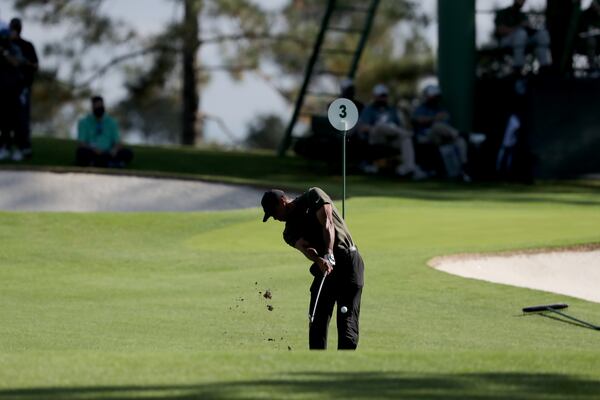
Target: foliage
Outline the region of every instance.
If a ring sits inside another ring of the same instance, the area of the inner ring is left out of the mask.
[[[359,98],[369,99],[371,89],[376,83],[384,82],[394,86],[404,95],[414,95],[417,80],[433,72],[433,58],[431,50],[424,37],[423,29],[429,22],[427,17],[421,12],[419,3],[407,0],[381,0],[368,41],[361,60],[356,78]],[[312,38],[316,37],[324,10],[323,2],[316,0],[291,0],[283,11],[283,29],[287,35],[305,38]],[[312,54],[312,39],[310,45],[301,42],[273,44],[271,56],[282,72],[294,79],[296,88],[302,80],[307,58]],[[356,50],[360,36],[356,34],[350,35],[337,32],[329,32],[325,38],[323,49],[341,49]],[[346,29],[362,29],[365,15],[361,13],[335,11],[329,26]],[[319,59],[315,69],[347,73],[349,66],[348,54],[333,54]],[[349,0],[339,0],[337,3],[340,9],[347,7],[357,6],[357,3]],[[326,89],[331,86],[328,81],[316,83],[317,91]],[[359,6],[366,7],[370,2],[364,2]],[[317,106],[323,109],[324,103]]]
[[[38,129],[43,132],[64,131],[64,121],[56,121],[57,110],[69,105],[71,110],[80,110],[80,99],[87,98],[91,85],[101,76],[121,71],[125,77],[126,97],[117,106],[115,112],[124,118],[124,127],[144,134],[149,141],[181,140],[192,124],[201,138],[201,120],[196,122],[196,114],[183,118],[178,111],[193,109],[202,97],[202,90],[215,70],[225,70],[235,79],[242,79],[246,71],[254,71],[280,93],[287,102],[293,102],[325,8],[321,0],[289,0],[280,12],[265,13],[258,2],[251,0],[176,0],[177,5],[194,4],[198,18],[182,18],[165,25],[163,30],[151,36],[138,32],[128,23],[126,15],[117,17],[109,13],[110,3],[106,0],[13,0],[15,7],[46,26],[68,26],[67,36],[47,46],[44,51],[46,57],[54,57],[66,72],[66,82],[59,83],[57,72],[45,72],[54,81],[49,87],[60,85],[63,91],[71,91],[71,95],[58,97],[56,102],[37,115]],[[360,97],[367,99],[371,86],[380,81],[390,82],[403,96],[414,93],[417,79],[433,70],[431,50],[424,40],[422,28],[429,22],[421,13],[418,2],[407,0],[382,0],[370,38],[362,60],[357,79]],[[341,35],[333,33],[326,40],[325,47],[355,49],[360,35]],[[360,29],[364,15],[355,13],[336,13],[332,26]],[[196,74],[186,86],[198,90],[185,92],[183,75],[185,71],[182,54],[187,48],[196,53],[194,68]],[[339,54],[320,61],[319,69],[344,70],[348,65],[348,58]],[[200,50],[206,46],[218,46],[221,62],[211,66],[200,57]],[[106,54],[105,64],[90,64],[91,54]],[[40,107],[49,104],[38,97],[38,90],[34,102]],[[357,5],[353,0],[339,0],[340,6]],[[200,34],[190,36],[197,29]]]
[[[285,129],[285,122],[279,116],[272,114],[257,116],[249,125],[246,139],[246,143],[250,148],[267,149],[275,150],[279,145]]]
[[[207,83],[211,70],[224,69],[237,79],[241,78],[241,72],[249,67],[256,68],[258,63],[260,41],[245,40],[268,25],[262,11],[254,2],[247,0],[177,0],[180,5],[194,2],[198,14],[196,18],[184,19],[166,25],[163,31],[150,37],[135,31],[126,20],[126,16],[116,18],[108,13],[109,3],[105,0],[14,0],[15,8],[24,12],[28,17],[48,26],[68,26],[68,36],[48,45],[43,53],[47,57],[54,57],[68,67],[66,87],[71,87],[73,99],[60,98],[55,107],[65,106],[82,97],[81,90],[87,89],[96,79],[118,67],[122,68],[127,78],[125,85],[128,92],[127,98],[122,101],[117,112],[126,116],[126,126],[150,136],[174,139],[174,132],[181,132],[188,121],[175,114],[186,102],[196,103],[202,86]],[[201,45],[220,45],[224,64],[215,66],[202,63],[194,63],[198,77],[193,91],[176,98],[182,91],[182,54],[191,41],[197,56]],[[105,64],[93,65],[84,62],[99,52],[106,54]],[[201,28],[206,25],[200,37],[189,37],[189,32],[195,29],[189,25],[191,21]],[[166,120],[158,124],[145,121],[152,112],[153,122],[162,117]],[[222,25],[232,25],[230,32],[221,30]],[[155,114],[158,104],[162,112]]]
[[[80,117],[82,113],[88,111],[80,106],[85,99],[85,106],[92,93],[87,90],[76,90],[71,86],[60,81],[57,77],[57,72],[45,69],[39,71],[32,89],[35,105],[32,109],[32,120],[34,124],[32,129],[36,134],[41,135],[61,137],[68,137],[75,121]],[[70,104],[72,107],[64,107],[65,104]]]

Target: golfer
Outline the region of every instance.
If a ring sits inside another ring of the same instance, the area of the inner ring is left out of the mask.
[[[310,271],[314,277],[310,290],[311,294],[309,313],[314,313],[314,318],[309,329],[309,349],[326,349],[328,328],[334,307],[337,302],[338,349],[356,349],[359,338],[359,318],[361,294],[364,282],[364,264],[347,227],[329,196],[319,188],[312,188],[298,197],[291,200],[283,191],[274,189],[264,193],[261,203],[264,211],[263,223],[270,217],[286,223],[283,236],[286,243],[298,250],[313,262]],[[315,310],[315,303],[322,280],[323,284]]]

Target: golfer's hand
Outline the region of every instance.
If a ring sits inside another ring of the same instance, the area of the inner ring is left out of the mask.
[[[333,266],[330,265],[325,259],[321,258],[319,258],[317,262],[317,264],[324,275],[327,275],[333,271]]]

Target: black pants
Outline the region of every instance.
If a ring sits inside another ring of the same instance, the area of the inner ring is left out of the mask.
[[[336,265],[333,272],[325,278],[315,312],[314,319],[309,328],[309,349],[326,349],[329,323],[331,319],[334,307],[337,302],[337,311],[338,349],[344,349],[353,350],[357,348],[359,337],[359,320],[361,296],[364,283],[364,264],[358,251],[338,251],[334,253],[336,260]],[[309,314],[313,312],[315,301],[323,275],[317,274],[310,288],[311,296],[309,307]],[[347,307],[347,313],[341,313],[341,307]]]
[[[98,154],[89,148],[83,147],[78,147],[76,155],[76,164],[79,166],[111,167],[123,167],[129,163],[130,163],[133,158],[133,153],[130,149],[122,148],[114,156],[108,152],[105,152]]]
[[[0,87],[0,146],[9,149],[14,145],[20,148],[23,148],[23,140],[19,126],[20,101],[19,97],[19,93],[15,88],[9,87]]]
[[[16,144],[22,149],[31,149],[31,125],[30,121],[31,115],[31,87],[25,87],[22,92],[19,99],[19,109],[17,135],[19,139],[19,143]]]

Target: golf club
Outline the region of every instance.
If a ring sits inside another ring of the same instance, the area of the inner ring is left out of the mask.
[[[320,295],[327,273],[325,272],[323,275],[317,294],[311,315],[309,315],[309,319],[311,324],[313,322],[317,306]]]
[[[523,308],[522,310],[524,313],[543,312],[551,312],[559,315],[570,320],[574,321],[587,327],[596,330],[600,330],[600,326],[595,325],[585,321],[580,320],[576,318],[559,311],[558,310],[567,308],[569,304],[561,303],[556,303],[558,304],[553,304],[533,306]]]

